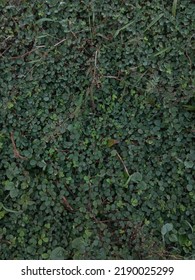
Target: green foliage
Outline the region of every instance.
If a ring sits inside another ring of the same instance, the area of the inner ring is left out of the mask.
[[[60,247],[58,247],[53,250],[52,251],[50,255],[50,259],[53,260],[64,260],[66,256],[66,254],[64,248]]]
[[[195,257],[195,208],[194,170],[195,164],[194,135],[194,114],[186,109],[193,105],[195,68],[194,21],[195,5],[190,1],[130,1],[55,1],[5,1],[0,2],[1,10],[0,51],[1,55],[0,74],[1,91],[0,96],[0,239],[1,259],[191,259]]]

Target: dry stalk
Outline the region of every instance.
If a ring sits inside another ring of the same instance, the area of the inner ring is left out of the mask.
[[[128,176],[129,178],[130,176],[130,175],[126,166],[123,160],[117,151],[116,150],[116,154],[120,160],[123,165],[124,168],[126,173]]]
[[[43,48],[46,46],[44,45],[40,45],[42,46],[37,46],[37,47],[21,55],[17,56],[11,57],[11,59],[16,59],[23,58],[28,55],[29,55],[33,52],[39,49],[39,48]]]
[[[66,198],[64,196],[62,197],[63,203],[64,205],[67,210],[71,212],[74,212],[74,210],[70,205]]]
[[[14,139],[14,135],[12,131],[10,134],[10,136],[13,148],[13,150],[15,158],[19,158],[25,160],[28,158],[21,156],[19,152],[16,147],[16,145]]]

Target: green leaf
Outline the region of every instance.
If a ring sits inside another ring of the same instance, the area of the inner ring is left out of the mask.
[[[161,233],[163,236],[167,233],[173,230],[173,224],[172,223],[168,223],[164,225],[163,226],[161,229]]]
[[[10,191],[10,197],[12,198],[16,198],[19,194],[19,190],[15,188],[11,190]]]
[[[141,182],[142,180],[142,174],[140,172],[136,172],[131,175],[130,176],[130,181],[137,183]]]
[[[178,240],[181,246],[183,246],[190,247],[192,244],[191,240],[188,240],[190,239],[186,236],[188,235],[182,234],[178,236]]]
[[[192,184],[188,184],[187,187],[186,187],[189,192],[191,192],[193,189],[193,185]]]
[[[11,190],[15,188],[15,184],[11,181],[5,181],[5,189],[7,190]]]
[[[116,156],[117,154],[117,152],[114,148],[111,152],[111,156]]]
[[[185,161],[184,164],[186,168],[192,168],[194,165],[195,164],[191,161]]]
[[[79,251],[83,251],[83,250],[86,245],[86,243],[84,239],[82,238],[84,237],[77,237],[79,238],[75,238],[72,242],[72,244],[71,244],[73,248]]]
[[[171,242],[178,242],[178,239],[176,234],[170,234],[169,239]]]
[[[132,206],[136,207],[138,204],[138,200],[136,198],[132,198],[131,201]]]
[[[65,254],[66,252],[64,248],[60,247],[55,247],[57,248],[53,249],[50,255],[50,260],[64,260],[65,258]]]
[[[14,104],[12,102],[8,102],[7,104],[7,108],[10,109],[14,107]]]
[[[36,160],[32,160],[34,159],[30,160],[30,165],[32,166],[36,166],[37,163]]]

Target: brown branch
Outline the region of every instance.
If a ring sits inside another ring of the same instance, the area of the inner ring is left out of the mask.
[[[42,45],[44,46],[38,46],[38,47],[27,52],[21,55],[12,57],[10,58],[13,59],[24,58],[26,56],[39,49],[39,48],[43,48],[46,46]]]
[[[54,47],[55,47],[61,44],[68,39],[66,38],[63,39],[55,44]]]
[[[19,158],[25,160],[28,158],[21,156],[19,152],[16,147],[16,145],[14,139],[14,135],[12,131],[10,134],[10,136],[13,148],[13,150],[15,158]]]
[[[64,196],[62,197],[63,203],[64,205],[67,210],[71,212],[74,212],[74,210],[70,205],[66,198]]]
[[[127,175],[130,176],[130,175],[126,166],[123,160],[117,151],[116,152],[116,153],[119,159],[123,165],[124,168]]]
[[[190,70],[192,70],[192,62],[186,50],[185,53],[189,61]]]
[[[100,50],[96,50],[94,56],[94,65],[92,69],[91,70],[91,66],[89,69],[89,73],[92,75],[92,79],[91,84],[88,88],[87,91],[87,96],[88,94],[90,95],[92,111],[95,112],[96,107],[93,94],[94,88],[94,86],[97,86],[99,89],[98,80],[98,75],[96,69],[97,71],[97,65],[98,51]]]

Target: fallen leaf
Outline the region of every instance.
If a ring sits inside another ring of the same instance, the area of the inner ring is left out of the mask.
[[[121,141],[113,139],[109,139],[107,143],[108,147],[112,147],[114,145],[119,143]]]

